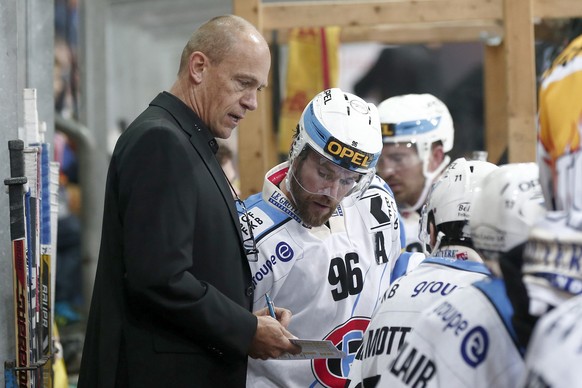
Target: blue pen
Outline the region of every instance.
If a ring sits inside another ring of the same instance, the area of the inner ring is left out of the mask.
[[[266,293],[265,296],[266,301],[270,316],[276,319],[275,308],[274,310],[274,305],[268,293]]]

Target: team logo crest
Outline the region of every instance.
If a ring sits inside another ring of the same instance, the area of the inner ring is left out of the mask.
[[[323,339],[329,340],[340,350],[348,355],[342,359],[317,359],[312,361],[312,369],[315,376],[320,383],[326,387],[344,387],[351,365],[362,342],[365,331],[369,324],[370,319],[365,317],[354,317],[335,328]]]

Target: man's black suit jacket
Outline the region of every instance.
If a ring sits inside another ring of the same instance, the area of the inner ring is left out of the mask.
[[[250,270],[243,250],[238,218],[229,187],[214,154],[217,144],[211,133],[194,112],[175,96],[165,92],[159,94],[119,138],[110,163],[107,180],[101,246],[86,335],[78,387],[236,387],[245,385],[247,352],[256,329],[256,317],[250,313],[252,289]]]

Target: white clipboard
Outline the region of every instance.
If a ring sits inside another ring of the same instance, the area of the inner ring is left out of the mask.
[[[302,349],[301,353],[295,355],[286,353],[276,359],[281,360],[315,359],[332,358],[342,358],[346,357],[346,353],[337,349],[331,341],[327,340],[324,341],[316,340],[289,339],[292,343],[299,345]]]

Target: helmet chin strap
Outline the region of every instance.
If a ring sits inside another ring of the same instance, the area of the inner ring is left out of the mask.
[[[430,254],[432,256],[437,252],[440,247],[442,239],[446,235],[441,231],[439,231],[436,238],[436,242],[435,245]]]
[[[290,198],[296,209],[297,207],[297,202],[295,198],[291,189],[290,176],[291,178],[292,175],[293,179],[298,180],[295,178],[294,171],[294,167],[292,164],[289,168],[288,172],[284,180],[285,184],[285,187],[287,192],[291,198]]]
[[[406,207],[402,207],[400,211],[409,212],[414,212],[421,208],[424,204],[429,191],[433,183],[446,168],[450,162],[450,156],[446,155],[441,163],[435,170],[431,172],[427,171],[427,162],[424,162],[423,169],[423,175],[425,176],[425,180],[423,189],[416,203],[412,206]]]
[[[437,233],[435,245],[431,250],[429,253],[427,249],[427,244],[423,242],[422,247],[423,252],[428,258],[428,256],[432,256],[437,252],[440,247],[442,239],[445,235],[441,230]]]

